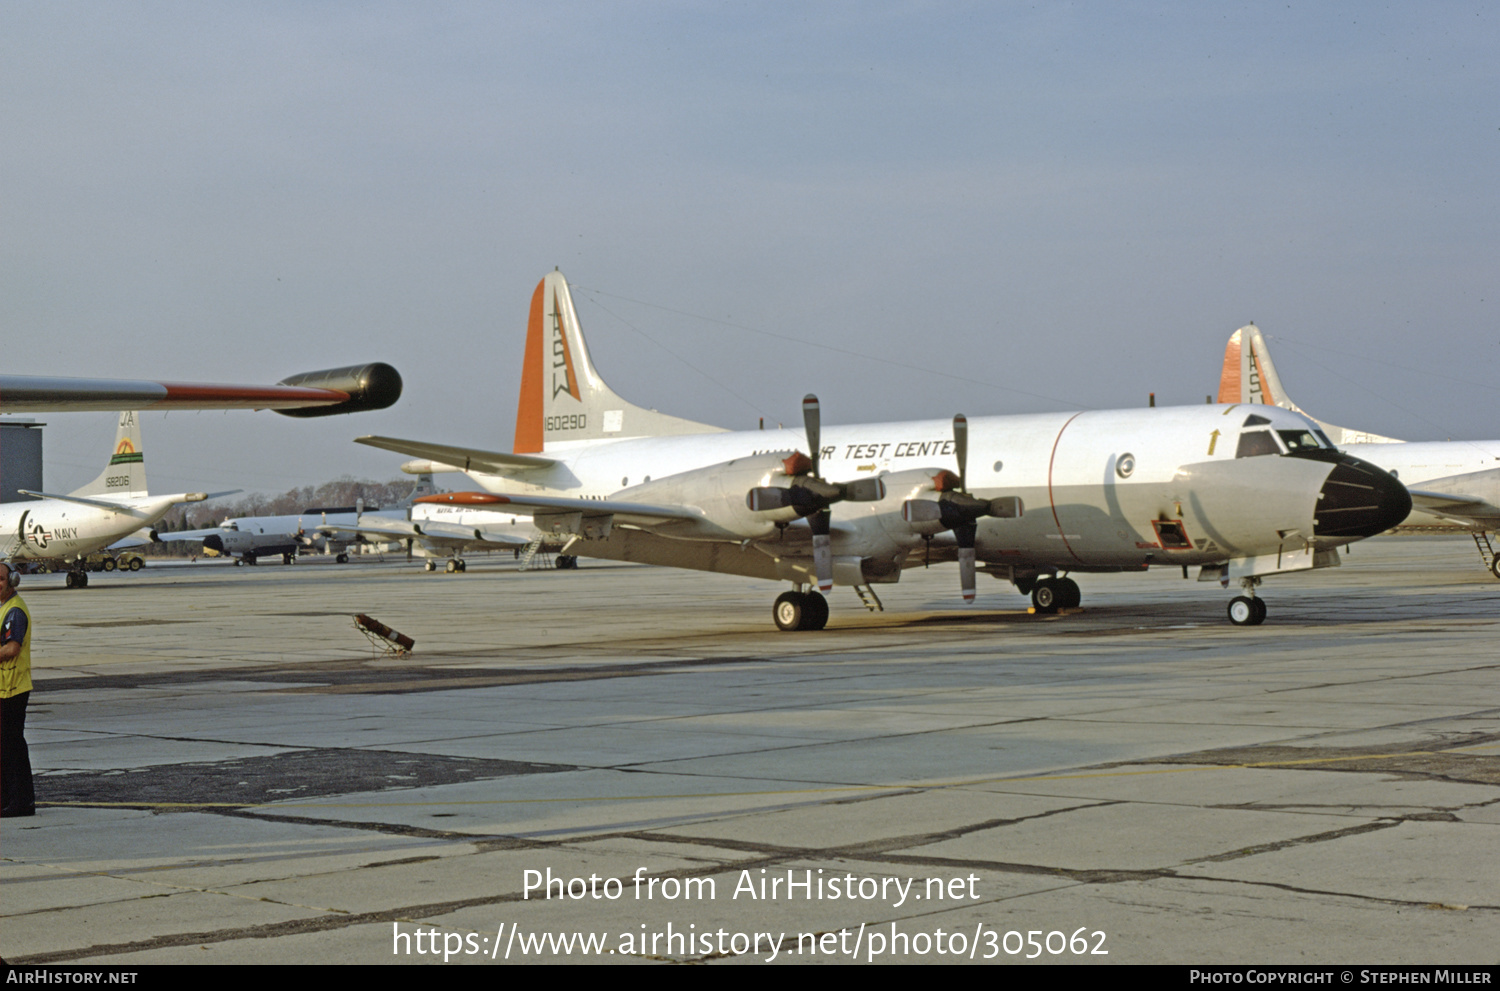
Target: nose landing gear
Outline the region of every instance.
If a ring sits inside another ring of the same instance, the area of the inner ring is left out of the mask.
[[[1267,610],[1265,602],[1255,595],[1255,586],[1259,584],[1259,578],[1243,578],[1240,584],[1247,594],[1234,597],[1228,605],[1227,611],[1230,622],[1237,626],[1251,626],[1260,625],[1266,620]]]

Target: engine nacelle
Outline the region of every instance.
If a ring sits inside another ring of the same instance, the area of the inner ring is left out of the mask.
[[[294,417],[317,417],[382,409],[392,406],[401,396],[403,382],[397,370],[389,364],[378,362],[293,375],[281,381],[279,385],[326,389],[345,393],[349,398],[334,405],[276,410],[281,414]]]
[[[702,513],[702,522],[660,528],[664,534],[686,538],[721,539],[727,535],[740,539],[760,539],[774,534],[778,524],[784,525],[799,517],[797,509],[790,505],[753,510],[747,502],[747,493],[753,489],[786,486],[790,477],[789,464],[795,472],[797,458],[807,459],[793,451],[749,456],[639,484],[615,494],[613,498],[623,501],[688,506]]]

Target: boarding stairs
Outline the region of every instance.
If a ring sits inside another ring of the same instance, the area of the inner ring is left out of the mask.
[[[535,568],[542,569],[555,567],[551,553],[545,550],[542,537],[537,537],[527,544],[521,553],[519,570],[523,572]]]

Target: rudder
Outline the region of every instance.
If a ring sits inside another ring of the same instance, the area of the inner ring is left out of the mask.
[[[1252,323],[1233,332],[1227,342],[1217,401],[1222,404],[1240,403],[1274,405],[1312,418],[1323,428],[1335,445],[1362,443],[1401,443],[1396,439],[1333,425],[1313,417],[1290,400],[1280,380],[1262,332]]]
[[[534,291],[529,315],[514,446],[514,453],[540,453],[554,445],[582,441],[613,440],[642,437],[721,432],[722,428],[683,419],[636,406],[620,398],[600,377],[592,365],[565,278],[556,270],[543,278]]]
[[[108,464],[102,473],[87,485],[70,494],[79,496],[107,495],[112,496],[144,496],[148,494],[138,411],[126,411],[119,414],[116,438]]]

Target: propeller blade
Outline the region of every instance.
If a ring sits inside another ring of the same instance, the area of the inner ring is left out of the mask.
[[[903,516],[907,523],[933,523],[940,522],[942,517],[942,505],[938,501],[923,499],[907,500],[903,505]]]
[[[757,512],[775,510],[790,507],[794,505],[792,494],[788,488],[770,486],[752,488],[747,494],[746,502],[749,509]]]
[[[879,501],[885,498],[886,490],[884,482],[880,477],[855,480],[845,484],[843,499],[853,502],[870,502]]]
[[[990,499],[989,504],[988,516],[1005,519],[1020,518],[1024,512],[1023,500],[1016,496],[1007,496]]]
[[[809,394],[804,397],[803,404],[803,415],[805,429],[809,445],[812,464],[812,475],[818,476],[821,445],[820,416],[820,404],[815,394]]]
[[[961,589],[963,599],[967,603],[974,602],[976,595],[976,550],[972,547],[958,549],[958,561],[960,569]]]
[[[967,491],[966,480],[968,434],[966,417],[962,414],[954,416],[953,425],[953,432],[955,444],[955,452],[958,464],[959,484],[959,491]]]
[[[831,522],[831,513],[826,509],[808,516],[809,525],[813,535],[812,541],[813,547],[814,569],[817,581],[818,590],[826,594],[833,588],[830,526]]]
[[[965,603],[972,603],[976,595],[976,557],[975,546],[977,534],[977,523],[966,523],[952,528],[958,545],[958,560],[960,568],[961,590]]]

